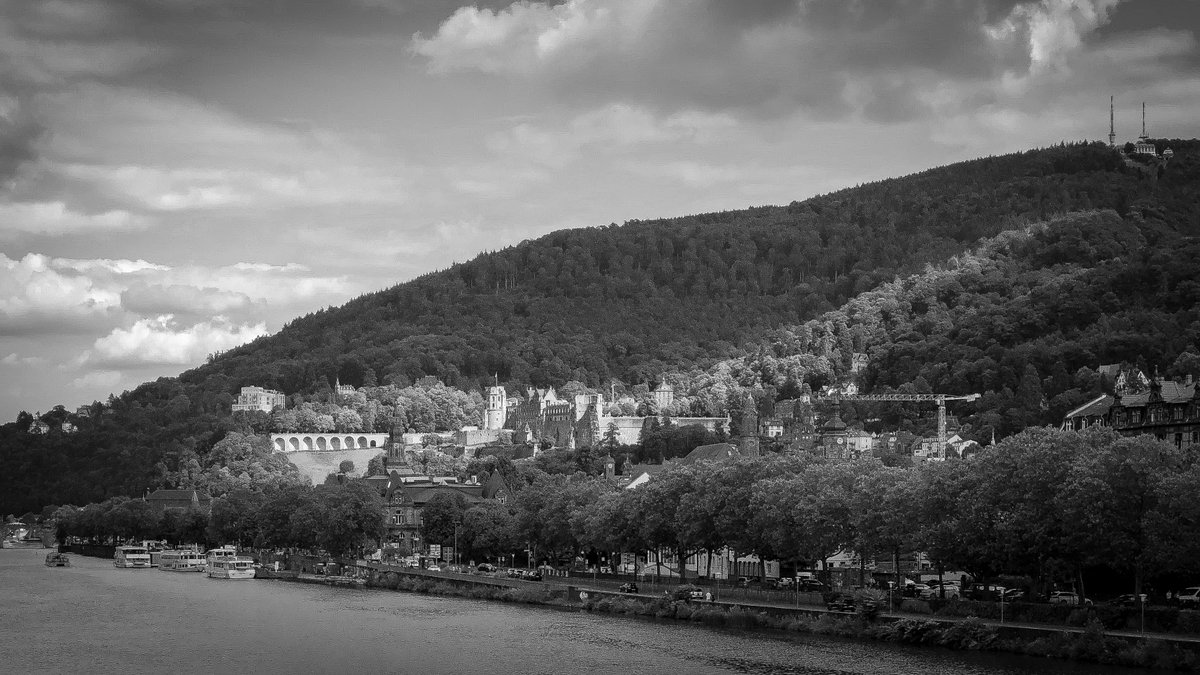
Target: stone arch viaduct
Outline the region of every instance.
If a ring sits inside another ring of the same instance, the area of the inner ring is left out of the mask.
[[[279,452],[291,452],[334,451],[377,448],[385,448],[389,435],[385,433],[286,433],[284,434],[271,434],[271,439],[274,449]]]

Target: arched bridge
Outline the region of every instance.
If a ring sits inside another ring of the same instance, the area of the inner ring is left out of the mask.
[[[279,452],[291,452],[336,451],[360,449],[385,448],[389,435],[385,433],[286,433],[284,434],[271,434],[271,439],[274,449]]]

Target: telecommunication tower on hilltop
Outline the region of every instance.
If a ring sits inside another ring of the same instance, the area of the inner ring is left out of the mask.
[[[1110,94],[1110,131],[1108,136],[1110,148],[1115,148],[1115,137],[1114,114],[1114,98]]]

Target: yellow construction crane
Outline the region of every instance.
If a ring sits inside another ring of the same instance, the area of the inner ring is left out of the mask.
[[[960,395],[944,394],[905,394],[901,393],[887,394],[835,394],[820,396],[815,395],[811,398],[814,402],[827,401],[838,403],[843,400],[856,401],[903,402],[935,402],[938,408],[938,420],[937,451],[939,458],[943,459],[947,440],[946,421],[946,402],[959,400],[970,402],[980,399],[981,395],[977,393]]]

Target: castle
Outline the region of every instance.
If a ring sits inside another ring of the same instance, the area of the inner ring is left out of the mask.
[[[560,399],[553,388],[540,389],[528,388],[524,401],[509,399],[505,387],[493,386],[486,390],[487,403],[483,415],[483,431],[513,430],[515,442],[546,442],[561,448],[589,447],[598,445],[612,434],[617,444],[631,445],[639,442],[642,430],[650,426],[656,416],[613,416],[606,413],[604,396],[600,394],[583,394],[574,396],[572,401]],[[728,427],[729,417],[671,417],[676,426],[699,425],[710,431]],[[669,407],[673,401],[673,389],[664,382],[652,393],[661,410]]]

